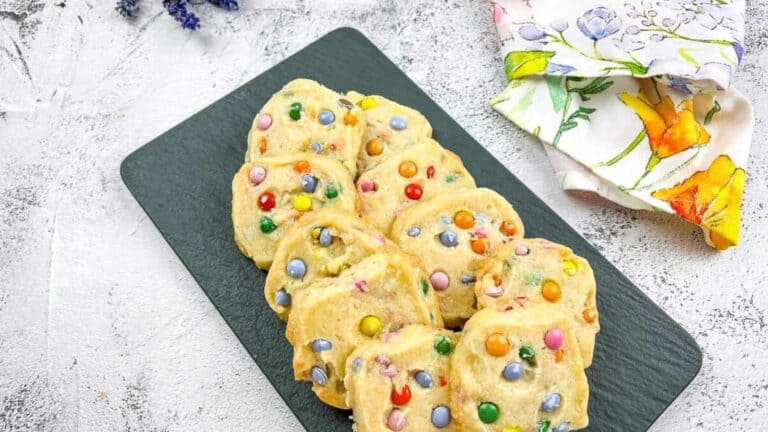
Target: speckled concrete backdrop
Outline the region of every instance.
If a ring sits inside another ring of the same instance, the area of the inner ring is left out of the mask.
[[[755,102],[757,121],[746,194],[743,246],[722,254],[705,247],[698,229],[663,215],[625,210],[595,198],[564,193],[556,185],[541,147],[490,109],[486,101],[505,85],[487,0],[242,0],[240,13],[226,13],[210,7],[198,8],[205,28],[194,34],[180,30],[162,11],[159,0],[141,0],[142,12],[136,21],[126,21],[112,10],[113,1],[77,0],[0,0],[0,430],[123,430],[302,430],[239,343],[124,187],[117,171],[123,156],[333,28],[347,24],[361,29],[460,123],[698,339],[706,359],[700,376],[654,427],[653,431],[755,430],[763,426],[768,409],[768,299],[766,207],[768,203],[768,85],[768,5],[762,0],[749,3],[747,56],[735,84]]]

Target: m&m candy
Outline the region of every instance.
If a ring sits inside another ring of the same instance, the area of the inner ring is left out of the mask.
[[[335,116],[333,112],[329,110],[324,110],[319,113],[318,117],[318,121],[323,125],[328,125],[334,122],[335,118]]]
[[[360,182],[360,190],[365,193],[370,192],[375,190],[375,184],[373,181],[369,180],[364,180]]]
[[[391,393],[390,398],[393,404],[401,406],[406,404],[410,401],[411,397],[411,392],[410,388],[406,383],[399,392],[394,388]]]
[[[497,405],[492,402],[481,402],[478,407],[478,416],[483,423],[488,424],[495,422],[499,416],[499,409]]]
[[[559,408],[561,401],[561,395],[557,393],[552,393],[547,395],[542,403],[541,407],[542,411],[547,412],[552,412]]]
[[[275,207],[276,201],[274,195],[270,192],[264,192],[259,196],[258,200],[258,204],[261,209],[265,211],[269,211]]]
[[[314,176],[309,174],[303,174],[301,177],[302,190],[307,193],[314,193],[318,183],[318,179]]]
[[[437,428],[442,428],[447,427],[450,423],[452,419],[451,414],[449,407],[444,405],[440,405],[432,409],[431,420],[432,424]]]
[[[405,118],[401,116],[395,116],[391,119],[390,124],[391,128],[398,131],[404,130],[407,126],[407,122]]]
[[[559,285],[555,281],[549,280],[545,280],[541,286],[541,292],[543,297],[550,302],[554,302],[558,301],[561,297],[561,289]]]
[[[491,356],[498,357],[506,355],[509,350],[510,346],[509,340],[503,334],[495,333],[488,336],[486,340],[485,345],[486,350]]]
[[[277,225],[275,224],[271,218],[265,216],[261,218],[259,226],[262,233],[267,234],[271,233],[277,229]]]
[[[256,165],[251,168],[249,174],[249,178],[253,185],[257,186],[263,182],[266,176],[266,170],[263,166]]]
[[[293,202],[293,206],[296,210],[301,212],[306,211],[311,209],[312,205],[312,200],[309,196],[305,195],[299,195],[294,198]]]
[[[418,384],[423,388],[430,388],[433,386],[434,382],[433,378],[428,372],[424,371],[418,371],[414,377]]]
[[[410,237],[417,237],[420,235],[421,231],[420,227],[416,226],[413,226],[407,230],[407,235]]]
[[[386,424],[389,429],[397,432],[402,430],[406,427],[407,423],[407,419],[405,415],[401,410],[397,408],[393,408],[387,417]]]
[[[407,160],[400,163],[398,169],[399,174],[404,177],[409,178],[414,176],[417,172],[417,167],[414,161]]]
[[[513,362],[506,365],[502,372],[504,378],[509,381],[516,381],[520,379],[524,374],[525,368],[523,364],[518,362]]]
[[[332,344],[330,341],[323,339],[316,339],[311,343],[311,347],[313,351],[313,352],[317,353],[330,350],[332,349]]]
[[[520,358],[526,361],[530,364],[535,364],[535,350],[529,345],[524,345],[519,348],[518,354]]]
[[[278,290],[275,296],[275,301],[279,306],[286,307],[291,305],[291,295],[286,292],[285,289],[282,289]]]
[[[360,100],[359,105],[363,110],[367,110],[371,109],[375,107],[377,103],[375,98],[370,96],[365,96],[367,97],[364,97]]]
[[[405,193],[406,197],[412,200],[418,200],[422,197],[423,191],[422,187],[415,183],[409,183],[405,189]]]
[[[462,210],[455,213],[454,218],[454,222],[458,227],[463,229],[467,229],[471,228],[474,224],[474,219],[473,215],[469,212],[464,210]]]
[[[500,231],[506,236],[513,236],[517,233],[517,229],[516,227],[512,222],[508,221],[503,221],[500,227]]]
[[[379,333],[382,327],[382,321],[377,317],[372,315],[368,315],[362,319],[360,323],[359,328],[362,333],[367,336],[374,336]]]
[[[587,307],[589,308],[584,309],[583,313],[582,313],[584,320],[588,323],[594,323],[597,319],[598,316],[596,308],[592,307]]]
[[[527,247],[523,245],[517,245],[514,251],[515,253],[515,255],[522,256],[528,255],[529,251],[528,247]]]
[[[266,114],[261,114],[257,119],[256,123],[258,129],[264,131],[268,129],[271,125],[272,123],[272,119],[271,115],[264,113]]]
[[[338,189],[333,185],[329,185],[326,187],[325,194],[326,198],[331,199],[335,199],[338,195]]]
[[[564,342],[564,335],[563,331],[559,328],[553,328],[548,330],[545,334],[544,339],[545,344],[549,349],[553,350],[557,350],[561,348]]]
[[[439,236],[440,242],[446,247],[456,247],[458,240],[456,233],[451,231],[443,231]]]
[[[449,338],[441,335],[437,339],[434,345],[435,350],[442,355],[449,355],[452,350],[452,346],[451,342]]]
[[[302,278],[306,273],[306,265],[304,261],[299,258],[294,258],[289,261],[286,267],[286,271],[291,278],[297,279]]]
[[[477,254],[482,255],[484,254],[486,250],[486,246],[485,242],[481,239],[477,238],[470,240],[470,246],[473,251]]]
[[[297,102],[290,104],[290,106],[289,115],[292,120],[297,121],[301,118],[301,113],[302,107],[301,103]]]
[[[318,238],[318,242],[319,242],[321,246],[326,247],[330,246],[333,242],[333,238],[329,229],[327,228],[322,228],[319,233]]]
[[[440,271],[436,271],[430,275],[430,282],[434,289],[440,291],[447,289],[450,283],[450,279],[448,275],[444,272]]]
[[[327,372],[322,368],[318,366],[314,366],[311,370],[311,377],[313,382],[318,385],[323,386],[327,385],[328,379]]]

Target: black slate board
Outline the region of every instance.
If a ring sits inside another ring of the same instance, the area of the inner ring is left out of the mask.
[[[308,383],[294,383],[291,367],[292,348],[283,337],[284,325],[267,306],[262,291],[266,273],[255,268],[238,250],[234,242],[230,218],[231,178],[241,165],[252,118],[269,97],[292,78],[308,77],[340,91],[351,90],[380,94],[421,111],[433,125],[435,139],[459,155],[480,186],[492,188],[510,200],[526,224],[528,237],[544,237],[569,246],[592,263],[598,286],[598,303],[603,331],[598,335],[595,360],[588,372],[591,388],[589,410],[592,432],[644,432],[699,372],[702,354],[694,340],[590,245],[495,159],[409,79],[366,38],[354,29],[343,28],[335,30],[134,152],[123,163],[120,170],[125,183],[273,385],[308,431],[351,431],[349,413],[325,406],[315,398]]]

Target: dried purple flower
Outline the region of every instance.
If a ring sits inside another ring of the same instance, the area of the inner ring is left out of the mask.
[[[185,0],[164,0],[163,5],[171,16],[178,22],[181,24],[182,28],[190,30],[195,30],[200,27],[199,18],[194,13],[187,11],[187,4]]]
[[[138,7],[137,2],[139,0],[117,0],[115,9],[123,16],[126,17],[135,17],[134,13],[138,11]]]
[[[221,8],[232,11],[235,11],[239,9],[239,5],[237,1],[235,0],[206,0],[210,3]]]

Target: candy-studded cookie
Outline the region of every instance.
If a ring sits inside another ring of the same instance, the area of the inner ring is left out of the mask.
[[[245,161],[252,161],[256,158],[298,151],[324,155],[340,161],[354,177],[356,173],[356,162],[365,127],[365,117],[361,108],[348,100],[342,95],[314,81],[306,79],[297,79],[288,83],[269,100],[255,117],[248,139],[248,149]]]
[[[497,249],[493,257],[488,258],[477,273],[476,294],[479,308],[490,306],[498,309],[507,306],[517,307],[521,304],[541,304],[562,312],[571,320],[581,351],[585,366],[589,366],[592,361],[596,334],[599,330],[598,314],[596,306],[596,284],[592,270],[588,262],[575,254],[567,247],[542,239],[515,239]]]
[[[522,221],[511,205],[500,195],[490,189],[480,188],[455,191],[431,199],[408,208],[399,215],[392,227],[391,238],[404,249],[422,258],[429,274],[430,283],[438,293],[444,320],[451,327],[459,326],[475,312],[475,298],[474,287],[476,279],[475,273],[481,261],[492,254],[503,243],[524,234]]]
[[[353,408],[354,428],[357,432],[374,432],[407,431],[418,432],[460,430],[452,420],[448,397],[449,358],[458,340],[458,335],[447,330],[420,325],[410,325],[398,332],[384,335],[381,339],[368,342],[358,347],[347,359],[345,384],[347,391],[347,404]]]
[[[366,127],[363,137],[363,142],[357,163],[359,172],[361,173],[375,166],[392,155],[405,148],[432,136],[432,127],[426,118],[416,110],[399,104],[384,97],[376,95],[365,96],[353,91],[347,94],[347,99],[358,105],[363,109],[366,120]]]
[[[245,163],[234,177],[232,183],[232,216],[236,241],[241,251],[253,260],[259,268],[269,269],[277,243],[287,228],[309,211],[327,207],[332,207],[356,213],[358,206],[358,201],[351,175],[339,162],[325,157],[302,153],[292,153],[279,156],[260,158]]]
[[[286,230],[276,249],[273,264],[267,276],[264,288],[266,299],[270,306],[283,320],[287,320],[293,294],[319,278],[336,276],[343,270],[366,257],[389,247],[397,247],[379,232],[352,213],[334,208],[326,208],[308,213]]]
[[[392,155],[374,168],[362,173],[356,182],[361,198],[363,219],[384,233],[388,233],[396,215],[412,205],[425,201],[432,197],[452,194],[455,190],[475,188],[474,179],[464,167],[462,161],[453,153],[443,148],[434,140],[426,139]]]
[[[467,322],[459,342],[451,359],[450,390],[450,407],[456,420],[466,432],[496,432],[519,431],[565,432],[586,427],[588,423],[587,409],[589,390],[580,352],[570,320],[560,313],[549,308],[539,307],[517,308],[505,312],[492,309],[482,309]]]
[[[295,293],[286,331],[286,336],[294,347],[293,367],[296,380],[313,381],[312,389],[322,401],[336,407],[346,408],[344,380],[347,357],[358,345],[387,333],[397,331],[409,324],[422,324],[437,327],[443,326],[436,297],[429,286],[426,275],[419,259],[406,253],[395,250],[373,255],[348,268],[335,278],[319,279],[306,288]]]

